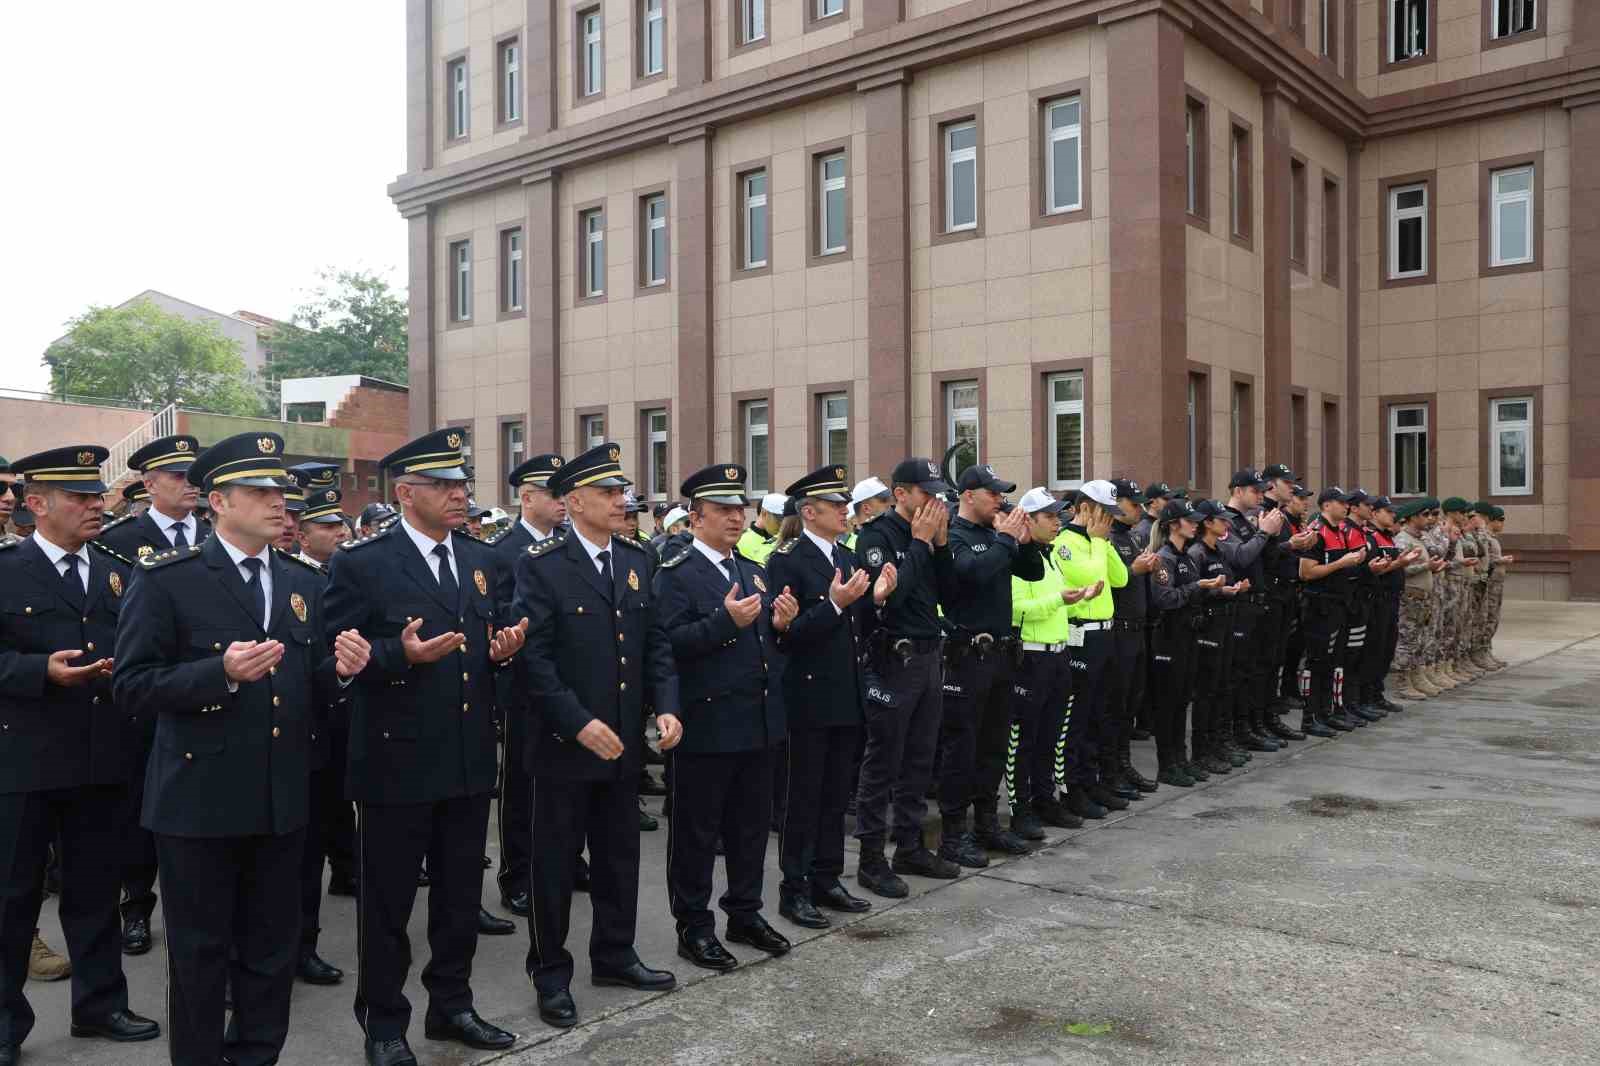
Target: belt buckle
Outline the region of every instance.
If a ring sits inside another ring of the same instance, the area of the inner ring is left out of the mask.
[[[978,633],[971,638],[971,646],[976,653],[980,662],[985,662],[995,643],[993,635],[989,633]]]

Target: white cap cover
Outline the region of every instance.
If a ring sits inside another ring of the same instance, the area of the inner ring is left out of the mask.
[[[1099,479],[1086,482],[1081,486],[1080,491],[1086,497],[1106,507],[1115,509],[1117,505],[1116,490],[1110,481]]]
[[[856,505],[866,500],[889,494],[890,490],[881,480],[875,477],[869,477],[857,483],[851,493],[851,505]]]
[[[662,520],[662,529],[669,529],[674,524],[688,517],[688,512],[680,507],[674,507],[666,513]]]
[[[778,516],[782,516],[787,497],[780,493],[769,493],[763,496],[760,507],[763,511]]]
[[[1063,504],[1043,487],[1036,487],[1029,490],[1023,495],[1018,504],[1025,513],[1033,514],[1055,507],[1058,511]]]

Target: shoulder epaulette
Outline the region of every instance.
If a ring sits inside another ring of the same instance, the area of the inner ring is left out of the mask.
[[[340,546],[341,550],[349,550],[370,544],[384,537],[392,527],[392,523],[366,536],[342,542]]]
[[[672,569],[682,564],[690,555],[689,551],[685,550],[677,553],[669,558],[663,560],[658,564],[661,569]]]
[[[89,543],[91,547],[129,566],[136,565],[134,561],[97,540],[91,540]]]
[[[142,557],[139,565],[144,569],[153,569],[178,562],[198,558],[202,548],[197,545],[192,545],[182,549],[176,548]]]
[[[626,546],[634,550],[642,552],[646,550],[646,546],[633,539],[614,535],[611,540],[615,543]]]
[[[481,544],[489,543],[485,539],[474,535],[464,528],[457,528],[451,531],[453,534],[458,535],[470,541]]]
[[[564,538],[552,536],[527,547],[527,553],[536,558],[546,554],[565,541]]]
[[[512,527],[508,526],[498,530],[488,538],[484,538],[483,542],[491,546],[495,545],[509,533]]]
[[[326,576],[327,572],[326,568],[320,564],[302,558],[297,554],[273,547],[273,554],[284,561],[296,564],[320,575]]]
[[[21,543],[22,539],[10,534],[0,535],[0,550],[13,548]]]
[[[781,542],[773,549],[774,553],[787,555],[792,552],[799,542],[799,538],[795,537]]]
[[[112,529],[136,518],[137,516],[131,512],[129,512],[103,523],[101,530],[101,536]]]

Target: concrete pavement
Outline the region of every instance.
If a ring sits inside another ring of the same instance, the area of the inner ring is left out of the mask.
[[[427,955],[423,906],[413,916],[413,1045],[423,1063],[777,1063],[894,1066],[918,1063],[1600,1063],[1600,1011],[1592,997],[1600,972],[1600,721],[1595,715],[1600,663],[1600,606],[1510,602],[1497,652],[1515,666],[1337,741],[1307,741],[1191,791],[1166,788],[1120,815],[1056,837],[1043,851],[941,884],[913,879],[913,896],[818,936],[776,918],[776,868],[769,870],[769,916],[797,945],[788,958],[764,962],[735,947],[746,966],[716,977],[676,959],[663,879],[666,830],[644,836],[639,945],[644,961],[677,971],[680,990],[654,997],[586,984],[587,903],[579,896],[570,945],[580,960],[574,989],[585,1024],[563,1035],[539,1024],[522,963],[527,934],[480,940],[474,985],[481,1014],[523,1035],[513,1052],[496,1057],[422,1039],[419,970]],[[360,1036],[350,1012],[355,957],[352,901],[327,899],[323,955],[352,974],[341,988],[296,987],[294,1024],[284,1063],[360,1063]],[[41,1021],[24,1049],[24,1063],[163,1063],[166,1042],[116,1047],[67,1037],[67,986],[30,984],[27,990]],[[135,1009],[165,1021],[163,932],[153,953],[127,962]],[[52,945],[63,946],[52,900],[40,922]],[[485,876],[485,904],[498,911],[493,878]],[[1147,773],[1154,753],[1138,744]]]

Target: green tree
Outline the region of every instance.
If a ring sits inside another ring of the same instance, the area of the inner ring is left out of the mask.
[[[154,408],[173,403],[193,409],[239,415],[265,414],[265,396],[250,384],[238,343],[222,335],[213,323],[193,321],[164,310],[145,299],[119,307],[93,307],[67,323],[67,334],[48,348],[42,360],[50,368],[52,391],[62,395],[130,401]]]
[[[309,299],[293,312],[292,321],[275,330],[268,341],[273,357],[271,372],[274,379],[331,375],[362,375],[400,384],[408,382],[407,302],[404,294],[396,294],[384,278],[371,271],[323,271]]]

